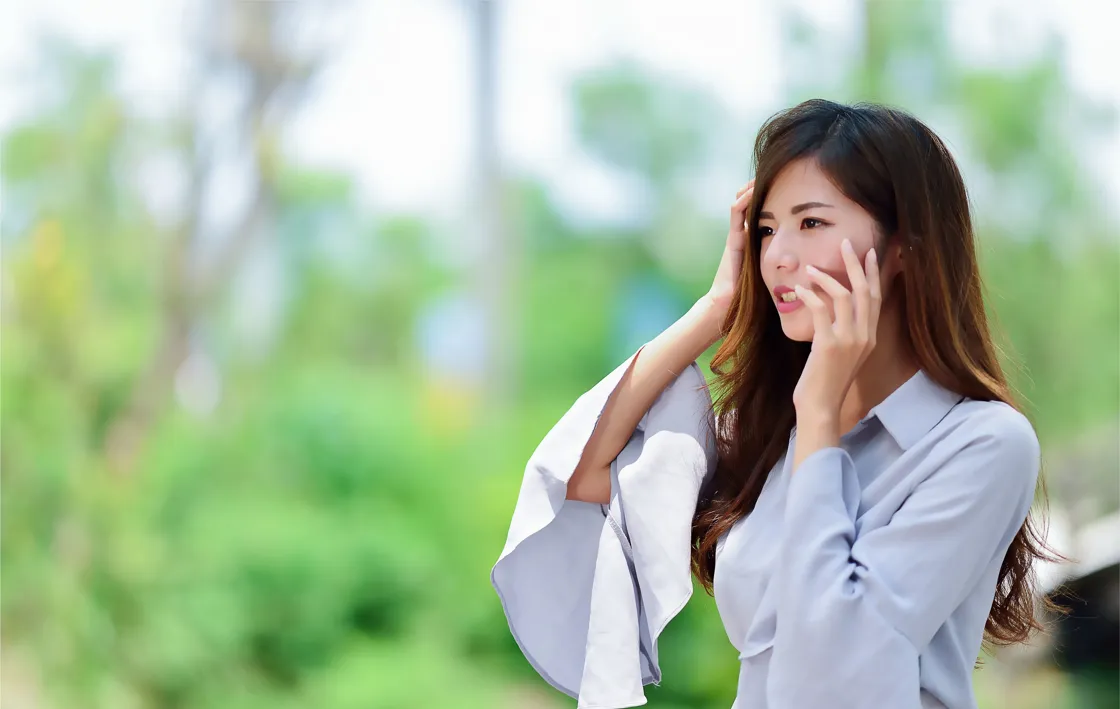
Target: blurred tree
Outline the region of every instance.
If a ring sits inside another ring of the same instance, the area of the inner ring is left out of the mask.
[[[355,212],[348,178],[298,167],[285,160],[280,133],[285,113],[270,69],[243,105],[223,92],[252,74],[220,50],[201,71],[196,105],[186,121],[141,120],[117,91],[112,57],[83,54],[60,42],[45,58],[61,86],[43,86],[56,99],[3,138],[4,250],[2,421],[4,432],[2,517],[3,705],[28,695],[54,706],[215,707],[299,706],[396,708],[407,695],[410,706],[503,706],[502,674],[466,657],[479,647],[505,658],[516,652],[478,575],[492,551],[478,540],[501,534],[497,514],[476,520],[474,500],[497,451],[502,470],[516,465],[506,437],[512,414],[476,437],[431,437],[433,422],[416,401],[408,336],[421,299],[447,285],[448,273],[431,256],[430,224],[405,215],[370,224]],[[290,282],[283,321],[266,357],[246,351],[240,338],[240,284],[263,242],[281,252]],[[198,338],[221,369],[222,401],[203,417],[169,400],[194,354],[168,345],[185,339],[193,347]],[[111,468],[107,432],[145,412],[134,447]],[[190,199],[163,209],[150,191],[169,176],[186,175]],[[241,206],[227,223],[212,217],[215,194]],[[246,40],[238,49],[266,68],[269,51]],[[280,43],[284,32],[252,17],[241,19]],[[247,189],[229,185],[230,163],[240,160]],[[248,155],[230,155],[230,145],[249,145]],[[111,476],[110,469],[144,474]]]
[[[597,70],[578,79],[573,86],[573,98],[578,109],[576,129],[584,148],[608,165],[647,181],[652,189],[660,193],[680,185],[676,183],[710,162],[716,149],[717,127],[725,118],[717,99],[701,89],[661,79],[656,81],[645,71],[633,63],[622,63],[607,71]]]
[[[106,437],[107,460],[116,471],[131,471],[140,448],[166,405],[172,382],[190,353],[192,339],[215,298],[223,294],[247,256],[254,240],[275,230],[280,131],[322,63],[320,56],[327,44],[300,53],[291,40],[293,7],[280,4],[227,2],[223,0],[202,4],[197,31],[200,65],[183,101],[188,108],[182,131],[182,161],[187,167],[187,182],[181,218],[169,231],[171,237],[163,253],[161,336],[155,353],[136,381],[125,406],[112,421]],[[220,196],[219,171],[240,160],[246,196],[233,224],[216,228],[206,209]],[[244,94],[230,102],[241,108],[217,125],[208,125],[210,102],[233,79],[244,88]],[[234,136],[249,149],[249,156],[221,155],[221,140]],[[226,233],[207,234],[208,229]]]
[[[466,0],[470,21],[473,55],[474,100],[472,202],[472,213],[466,222],[465,235],[472,244],[473,262],[470,277],[473,296],[470,305],[481,309],[484,338],[480,381],[484,406],[490,409],[509,406],[515,394],[514,384],[520,380],[518,371],[520,338],[517,326],[520,316],[515,296],[522,265],[520,240],[515,238],[506,223],[502,197],[503,175],[498,142],[499,54],[501,3],[496,0]]]

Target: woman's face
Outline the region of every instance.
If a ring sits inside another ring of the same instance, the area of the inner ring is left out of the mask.
[[[812,265],[830,275],[849,289],[850,283],[841,255],[841,243],[846,238],[850,240],[861,263],[865,263],[866,254],[876,243],[876,223],[869,213],[841,193],[811,159],[803,159],[787,165],[779,174],[765,198],[759,222],[761,241],[761,275],[779,313],[783,331],[791,340],[808,342],[813,339],[814,326],[810,311],[792,292],[795,285],[811,288],[829,304],[831,299],[806,275],[805,266]],[[885,254],[877,254],[881,263],[885,265]]]

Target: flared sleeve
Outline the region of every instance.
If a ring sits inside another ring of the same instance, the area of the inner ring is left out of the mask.
[[[699,366],[694,362],[657,397],[611,468],[610,505],[566,500],[566,486],[609,397],[641,349],[578,399],[544,438],[528,461],[504,549],[490,574],[513,635],[531,665],[554,687],[579,700],[578,708],[630,707],[645,704],[644,685],[661,681],[656,649],[658,636],[691,596],[690,560],[691,524],[700,487],[716,463],[711,398]]]

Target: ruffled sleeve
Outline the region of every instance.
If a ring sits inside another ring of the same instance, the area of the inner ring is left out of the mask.
[[[703,376],[695,362],[666,388],[643,417],[627,445],[612,464],[610,505],[565,500],[567,483],[609,397],[637,354],[633,355],[579,399],[544,438],[528,462],[505,546],[490,575],[515,639],[532,666],[554,687],[579,699],[579,707],[629,707],[645,704],[643,685],[660,682],[656,638],[687,601],[692,591],[689,562],[692,517],[701,485],[715,463],[711,399]]]

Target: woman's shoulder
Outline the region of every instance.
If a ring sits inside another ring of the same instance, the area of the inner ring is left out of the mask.
[[[946,416],[947,423],[956,424],[955,428],[961,438],[981,439],[990,438],[1004,445],[1038,445],[1037,434],[1029,419],[1021,411],[1005,402],[993,400],[989,401],[972,399],[966,397]]]
[[[936,446],[948,448],[947,467],[954,468],[952,461],[957,460],[967,469],[982,468],[991,475],[978,476],[990,485],[1028,486],[1033,489],[1040,466],[1041,453],[1038,437],[1029,419],[1015,407],[1000,401],[987,401],[965,398],[946,415],[942,431],[936,442]]]

